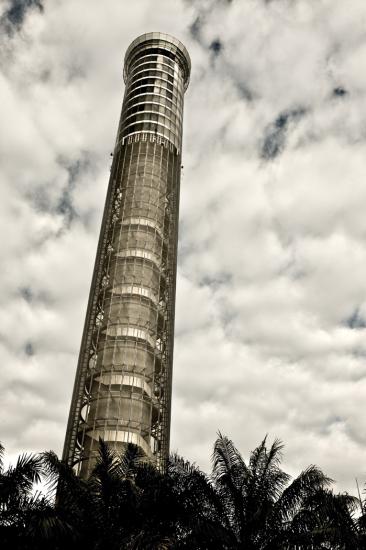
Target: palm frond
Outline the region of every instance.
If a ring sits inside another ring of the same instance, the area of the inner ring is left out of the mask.
[[[39,499],[30,506],[26,514],[26,529],[25,527],[26,534],[31,540],[47,542],[54,547],[52,542],[57,544],[62,540],[73,540],[77,538],[77,533],[73,525],[62,517],[57,509],[46,499]]]
[[[354,517],[354,513],[358,505],[358,499],[348,494],[335,494],[328,489],[324,489],[312,496],[306,504],[314,510],[320,523],[327,528],[327,532],[332,535],[333,541],[341,541],[346,544],[345,548],[354,548],[357,543],[358,535],[358,523]]]
[[[224,476],[231,475],[239,488],[243,482],[243,478],[247,477],[248,473],[248,469],[241,455],[232,442],[228,437],[224,436],[219,432],[214,447],[212,458],[213,469],[212,474],[213,479],[217,481]]]
[[[265,464],[265,469],[267,469],[274,466],[278,467],[281,461],[282,457],[282,451],[284,447],[283,443],[280,439],[276,438],[272,444],[270,449],[268,453],[266,453]]]
[[[116,451],[107,443],[101,438],[99,438],[98,456],[94,467],[91,474],[90,479],[96,481],[100,481],[103,476],[114,476],[119,466],[119,463]]]
[[[215,517],[220,518],[227,528],[229,525],[225,507],[219,494],[216,490],[209,477],[194,464],[187,461],[176,455],[171,455],[168,466],[168,475],[173,482],[175,490],[179,492],[180,496],[184,497],[186,503],[186,507],[199,512],[197,513],[208,514],[211,518]]]
[[[43,472],[46,478],[46,484],[50,494],[54,494],[56,490],[64,492],[69,492],[73,493],[77,492],[77,489],[86,484],[81,478],[77,476],[73,468],[63,461],[59,459],[57,455],[52,451],[51,451],[41,453],[41,459],[43,468]]]
[[[132,478],[136,469],[141,463],[146,462],[146,456],[143,452],[141,448],[136,445],[132,443],[128,443],[125,449],[121,454],[119,460],[119,474],[123,476],[127,479]]]
[[[0,493],[1,501],[9,503],[10,501],[15,502],[29,495],[33,487],[33,484],[39,482],[41,478],[42,466],[40,458],[34,455],[22,454],[18,459],[15,466],[10,466],[7,471],[1,474],[0,483]]]
[[[256,498],[259,498],[263,501],[273,502],[277,500],[282,493],[284,488],[290,480],[290,476],[283,471],[280,467],[280,464],[282,456],[282,450],[284,446],[279,439],[275,439],[268,452],[265,445],[266,439],[260,444],[261,450],[258,456],[256,464],[252,472],[252,477],[255,487]]]
[[[283,521],[290,521],[304,504],[309,497],[326,488],[332,483],[331,479],[324,475],[322,471],[318,467],[311,465],[306,469],[296,478],[292,482],[284,491],[274,506],[273,515],[279,514]]]
[[[213,464],[212,475],[212,480],[216,490],[226,510],[226,515],[236,536],[239,537],[245,523],[246,506],[245,501],[247,489],[251,474],[243,459],[231,440],[220,433],[215,443],[212,459]]]
[[[13,470],[14,475],[18,476],[26,480],[31,484],[40,482],[41,478],[42,468],[42,464],[40,456],[29,454],[24,453],[18,457],[15,468]]]
[[[260,444],[251,453],[249,461],[249,469],[252,476],[257,476],[258,471],[261,467],[266,457],[266,446],[267,434]]]

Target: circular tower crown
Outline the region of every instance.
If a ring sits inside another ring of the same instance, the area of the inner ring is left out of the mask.
[[[124,79],[125,83],[127,80],[131,63],[135,58],[145,50],[156,49],[163,50],[164,55],[172,58],[178,63],[182,71],[184,80],[184,90],[188,88],[191,66],[190,57],[186,48],[179,40],[172,36],[164,33],[156,32],[149,32],[138,37],[131,43],[126,52],[124,62]]]

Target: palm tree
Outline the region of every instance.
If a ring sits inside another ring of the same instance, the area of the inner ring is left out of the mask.
[[[101,440],[95,467],[89,479],[80,479],[70,466],[59,460],[53,452],[44,453],[38,457],[22,455],[15,466],[4,471],[2,464],[3,448],[0,447],[0,536],[3,548],[30,550],[70,550],[76,546],[79,550],[178,550],[182,549],[197,550],[353,550],[365,548],[365,514],[357,520],[354,516],[354,509],[358,500],[346,494],[334,495],[330,489],[331,480],[315,466],[310,466],[291,482],[289,476],[280,468],[283,444],[277,440],[267,449],[266,438],[251,454],[247,465],[230,439],[220,434],[214,446],[212,475],[208,476],[196,466],[175,455],[170,458],[167,472],[161,473],[148,462],[138,447],[129,444],[120,455]],[[50,492],[48,498],[32,493],[33,484],[40,479],[41,471],[46,476]]]
[[[29,537],[29,520],[40,507],[46,508],[46,503],[39,493],[33,493],[34,484],[41,480],[41,463],[39,458],[33,455],[24,454],[19,457],[15,466],[10,466],[6,471],[4,468],[4,448],[0,443],[0,539],[2,543],[2,548],[26,548],[26,541]]]
[[[56,508],[59,520],[70,527],[69,536],[71,542],[77,544],[78,549],[105,549],[114,550],[127,549],[142,550],[171,548],[178,516],[181,512],[172,481],[169,477],[164,475],[146,461],[146,457],[138,447],[129,443],[122,454],[118,454],[100,439],[98,459],[91,475],[86,481],[76,476],[71,467],[60,461],[53,452],[43,453],[42,458],[51,493],[57,493],[57,504]]]
[[[357,521],[357,523],[359,534],[359,547],[363,549],[366,548],[366,497],[362,502],[360,496],[360,503],[361,513]],[[365,489],[364,493],[365,495],[366,491]]]
[[[315,466],[310,466],[290,483],[290,478],[280,467],[283,445],[278,439],[267,450],[266,439],[252,452],[247,465],[231,440],[220,434],[214,446],[212,474],[210,478],[188,463],[174,458],[170,466],[170,473],[180,490],[180,498],[185,498],[187,511],[192,506],[196,508],[194,520],[184,532],[176,547],[203,550],[219,549],[273,550],[337,548],[341,549],[358,548],[358,531],[353,512],[358,500],[348,495],[335,495],[328,489],[332,481]]]

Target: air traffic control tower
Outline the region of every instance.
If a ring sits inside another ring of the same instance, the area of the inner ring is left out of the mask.
[[[132,42],[126,53],[124,65],[125,91],[93,275],[68,423],[63,457],[83,478],[88,477],[94,465],[100,437],[116,450],[121,450],[129,442],[136,444],[160,469],[164,469],[169,450],[177,247],[184,91],[189,87],[190,60],[187,50],[177,39],[165,34],[153,32],[141,36]]]

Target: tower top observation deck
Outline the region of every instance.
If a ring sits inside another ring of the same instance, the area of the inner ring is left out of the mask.
[[[150,32],[139,36],[131,43],[126,52],[124,62],[124,70],[123,74],[125,83],[126,83],[131,65],[134,61],[148,50],[152,53],[161,53],[177,62],[182,70],[184,82],[184,91],[187,89],[189,82],[191,66],[191,61],[187,50],[183,44],[176,38],[168,34],[157,32]]]

